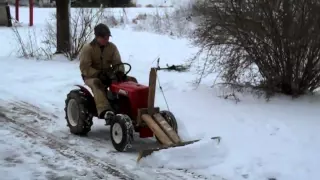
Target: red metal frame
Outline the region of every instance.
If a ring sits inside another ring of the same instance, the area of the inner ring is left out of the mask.
[[[132,119],[136,119],[138,114],[138,109],[143,108],[147,108],[148,106],[148,99],[149,87],[130,81],[127,82],[113,83],[110,87],[111,92],[128,97],[130,105],[130,109],[127,110],[129,114],[128,114]]]
[[[34,17],[34,13],[33,9],[34,5],[34,0],[29,0],[29,26],[33,26]],[[16,0],[15,3],[15,18],[18,22],[19,20],[19,10],[20,0]]]
[[[138,109],[141,108],[147,108],[148,106],[148,97],[149,87],[133,82],[129,81],[127,82],[113,83],[110,87],[111,92],[124,96],[119,98],[120,113],[129,115],[132,120],[136,120],[138,113]],[[152,130],[148,127],[147,126],[143,127],[139,126],[141,127],[135,127],[135,131],[140,133],[139,134],[140,138],[144,138],[153,137],[154,135]],[[88,89],[81,85],[75,85],[78,87],[87,95],[92,97],[92,95],[89,91]],[[127,98],[122,98],[125,97]]]

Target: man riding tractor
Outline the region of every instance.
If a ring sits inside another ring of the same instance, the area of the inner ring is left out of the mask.
[[[110,85],[111,83],[110,73],[112,66],[122,63],[120,54],[117,47],[114,43],[108,41],[111,34],[110,30],[105,24],[99,23],[94,29],[95,38],[89,43],[84,45],[80,54],[80,70],[84,81],[86,85],[90,87],[94,96],[98,117],[106,120],[106,124],[109,124],[110,120],[114,117],[115,113],[114,109],[111,106],[107,98],[105,87]],[[121,79],[125,81],[132,81],[137,82],[136,78],[129,76],[125,75],[125,70],[123,64],[118,66],[118,70],[116,76]]]

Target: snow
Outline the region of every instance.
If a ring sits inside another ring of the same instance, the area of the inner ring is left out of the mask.
[[[0,140],[1,144],[0,149],[0,171],[1,179],[4,180],[36,179],[40,180],[51,179],[66,179],[64,180],[75,178],[82,180],[88,179],[89,176],[92,179],[97,179],[97,176],[93,173],[98,169],[92,169],[86,166],[86,164],[78,160],[74,160],[70,163],[70,159],[66,158],[50,148],[43,145],[43,143],[36,139],[31,138],[20,132],[14,131],[8,127],[4,127],[4,122],[1,121],[1,125],[0,134],[2,139]],[[116,180],[118,179],[107,174],[104,177]]]
[[[274,175],[278,179],[315,179],[319,178],[317,170],[319,159],[317,152],[319,149],[319,139],[316,134],[319,128],[317,109],[319,108],[319,104],[309,100],[294,102],[287,100],[274,100],[268,103],[245,100],[237,105],[213,98],[209,100],[210,93],[201,92],[206,95],[199,97],[194,94],[187,97],[197,97],[198,107],[199,110],[196,115],[178,113],[184,109],[175,110],[187,128],[186,131],[195,138],[218,135],[222,136],[222,142],[223,146],[227,147],[227,154],[223,163],[199,170],[207,174],[217,174],[221,175],[227,179],[237,179],[246,174],[252,179],[264,179]],[[155,158],[150,158],[149,162],[153,164],[156,159],[166,155],[174,152],[164,152],[154,153]],[[198,166],[209,162],[200,162],[204,159],[214,164],[217,158],[210,159],[209,156],[200,158],[200,161],[195,161]],[[165,161],[161,166],[179,168],[181,165],[175,166]],[[207,150],[219,153],[213,146]],[[187,146],[184,151],[189,151],[193,154],[191,147]],[[207,151],[195,151],[201,155]],[[201,128],[201,132],[207,132],[204,135],[198,134]],[[187,108],[182,112],[190,112]],[[173,157],[170,162],[175,161]],[[192,123],[192,119],[197,123]]]
[[[19,59],[15,57],[17,45],[10,28],[2,27],[0,31],[0,41],[8,43],[1,46],[0,69],[2,82],[0,86],[0,105],[4,108],[9,108],[11,103],[21,102],[21,107],[27,107],[34,106],[34,112],[55,115],[51,120],[44,120],[37,114],[38,119],[30,119],[35,116],[22,113],[19,119],[46,132],[54,134],[62,139],[66,139],[67,144],[82,152],[91,152],[96,159],[103,159],[128,172],[133,172],[142,177],[147,177],[148,173],[152,174],[158,171],[170,173],[177,173],[172,169],[186,169],[191,172],[213,179],[223,178],[229,180],[265,180],[274,178],[278,180],[318,180],[320,176],[319,168],[320,164],[320,140],[319,136],[320,128],[319,114],[320,102],[319,96],[303,97],[293,100],[287,97],[279,96],[272,98],[268,103],[263,99],[258,99],[248,94],[238,94],[240,102],[236,103],[232,100],[220,98],[223,93],[220,88],[210,88],[213,77],[207,77],[197,89],[189,84],[195,77],[194,72],[159,72],[160,81],[170,108],[177,118],[180,137],[185,140],[203,139],[191,145],[159,151],[135,164],[137,153],[115,153],[111,143],[108,139],[109,127],[103,126],[103,122],[96,120],[88,138],[83,138],[70,135],[64,119],[64,101],[68,92],[75,88],[74,84],[83,84],[79,70],[78,61],[70,62],[59,56],[55,57],[53,61],[40,61],[29,59]],[[39,140],[26,137],[9,126],[7,122],[1,122],[0,129],[0,176],[6,179],[28,179],[45,178],[49,176],[77,176],[84,179],[95,177],[86,166],[86,162],[80,159],[72,160],[59,154],[57,150],[47,147]],[[135,76],[141,84],[148,84],[149,68],[156,65],[156,59],[160,57],[160,66],[182,63],[197,52],[197,48],[190,46],[188,39],[179,39],[148,32],[138,32],[123,28],[112,28],[112,40],[118,47],[124,61],[132,65],[131,76]],[[30,29],[35,29],[39,38],[44,27],[45,21],[53,10],[48,8],[41,9],[37,8],[35,12],[35,26]],[[21,14],[23,26],[19,28],[20,32],[26,34],[29,28],[26,9],[21,8]],[[156,97],[156,103],[162,110],[167,108],[161,92],[158,86]],[[145,8],[131,9],[131,16],[135,16],[136,12],[144,12]],[[208,139],[214,136],[221,136],[221,143]],[[145,143],[140,138],[137,143]],[[82,173],[85,168],[87,173]]]
[[[208,138],[184,147],[177,147],[173,149],[167,149],[157,152],[152,155],[147,157],[141,161],[141,166],[162,167],[173,168],[173,169],[177,168],[186,169],[205,169],[208,167],[217,165],[223,162],[226,157],[226,149],[216,145],[218,143]],[[204,148],[207,151],[203,151]]]

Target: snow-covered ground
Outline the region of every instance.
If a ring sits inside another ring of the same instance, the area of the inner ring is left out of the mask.
[[[42,61],[19,59],[15,57],[15,51],[18,46],[11,29],[6,27],[1,27],[0,70],[1,74],[0,93],[0,175],[2,180],[24,179],[52,179],[56,178],[67,179],[127,179],[216,179],[237,180],[245,179],[252,180],[318,180],[320,176],[320,140],[319,136],[320,128],[319,114],[320,100],[318,96],[300,98],[295,100],[285,97],[276,97],[267,102],[262,99],[257,99],[247,94],[239,96],[241,101],[237,103],[217,97],[223,93],[218,89],[210,88],[213,78],[206,78],[196,90],[190,83],[195,77],[193,72],[159,72],[160,82],[171,110],[178,119],[179,135],[185,140],[204,138],[199,142],[188,146],[159,151],[136,164],[137,152],[116,153],[109,140],[109,127],[104,126],[103,122],[96,120],[88,137],[78,137],[70,134],[64,118],[64,101],[68,92],[77,84],[83,84],[79,71],[78,62],[70,62],[61,57],[56,57],[51,61]],[[160,65],[180,64],[197,52],[197,48],[191,47],[187,39],[176,39],[147,32],[134,32],[130,30],[112,28],[112,40],[118,47],[124,62],[130,63],[133,68],[130,74],[136,77],[140,83],[147,84],[150,67],[156,66],[155,58],[160,57]],[[35,9],[35,28],[39,39],[46,19],[52,9]],[[162,110],[168,108],[158,87],[156,103]],[[137,146],[155,142],[154,139],[142,139],[135,142]],[[221,136],[222,140],[219,145],[207,139],[213,136]],[[27,11],[21,8],[22,23],[27,24]],[[19,28],[22,35],[28,27],[24,26]]]

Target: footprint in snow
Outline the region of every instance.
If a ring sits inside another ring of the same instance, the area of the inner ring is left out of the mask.
[[[23,162],[23,160],[22,160],[17,157],[8,157],[4,159],[5,161],[13,163],[17,163],[22,164]]]
[[[3,159],[4,160],[4,164],[3,165],[7,167],[14,167],[18,164],[22,164],[23,162],[22,158],[21,160],[19,156],[20,155],[13,154],[15,155],[12,155],[8,156]]]

